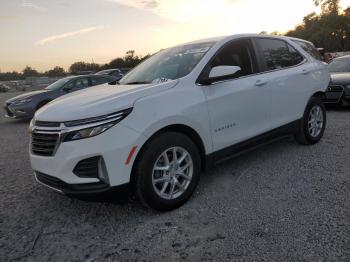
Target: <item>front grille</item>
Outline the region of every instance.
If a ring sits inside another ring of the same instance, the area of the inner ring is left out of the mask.
[[[41,127],[60,127],[60,122],[55,122],[41,121],[37,121],[39,120],[35,121],[35,125]]]
[[[55,152],[56,146],[58,145],[59,139],[59,134],[55,133],[50,134],[50,133],[38,133],[34,131],[32,134],[31,141],[31,148],[33,153],[37,155],[48,156],[52,156]]]
[[[79,177],[86,178],[98,178],[99,166],[99,162],[101,158],[100,156],[95,156],[97,157],[94,157],[82,160],[76,165],[73,171],[73,173]]]
[[[350,102],[350,92],[345,92],[343,96],[343,100],[348,101],[346,102]]]
[[[329,86],[327,91],[330,92],[343,92],[344,88],[343,86]]]

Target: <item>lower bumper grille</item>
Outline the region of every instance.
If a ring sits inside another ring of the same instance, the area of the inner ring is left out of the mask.
[[[97,193],[107,191],[110,189],[109,185],[105,183],[101,182],[90,183],[80,184],[69,184],[55,177],[50,176],[46,174],[39,172],[36,171],[35,174],[37,180],[43,184],[47,186],[57,190],[63,193],[70,194],[79,194]]]
[[[14,117],[14,115],[9,109],[6,105],[4,108],[6,112],[6,114],[10,117]]]
[[[36,178],[41,182],[47,185],[60,190],[65,186],[65,183],[59,179],[39,172],[36,172]]]
[[[329,86],[327,91],[330,92],[343,92],[344,88],[343,86]]]
[[[77,164],[73,171],[73,173],[79,177],[86,178],[98,178],[99,170],[99,164],[101,157],[99,156],[95,156],[97,157],[94,157],[82,160]]]
[[[350,102],[350,92],[344,92],[343,96],[343,100],[347,101],[345,102]]]
[[[59,134],[57,133],[51,133],[53,134],[45,133],[38,133],[34,132],[32,133],[31,142],[31,148],[33,153],[37,155],[48,156],[52,156],[55,152],[56,149],[59,142]]]
[[[344,87],[342,86],[329,86],[326,93],[326,98],[322,100],[324,101],[322,102],[329,103],[338,103],[340,102],[344,91]]]

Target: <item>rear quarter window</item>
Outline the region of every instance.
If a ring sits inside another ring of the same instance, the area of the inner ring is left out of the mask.
[[[269,71],[281,69],[291,67],[300,64],[305,58],[293,47],[286,42],[282,40],[274,39],[256,39],[263,60],[265,64],[265,71]]]
[[[310,55],[317,60],[322,61],[322,57],[318,50],[311,44],[306,42],[295,40],[292,41],[296,43],[300,46],[300,47]]]
[[[106,83],[110,81],[109,78],[105,77],[101,77],[103,76],[99,77],[91,77],[91,80],[92,86],[98,85]]]

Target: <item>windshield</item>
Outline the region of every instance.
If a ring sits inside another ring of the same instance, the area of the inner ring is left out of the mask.
[[[71,78],[64,78],[62,79],[61,79],[57,81],[45,88],[47,90],[58,90],[63,87],[63,85],[67,83],[70,79]]]
[[[120,84],[139,84],[155,82],[162,82],[170,80],[174,80],[185,76],[190,73],[207,52],[213,45],[213,41],[208,43],[190,44],[163,50],[157,53],[128,73],[120,82]]]
[[[339,59],[332,61],[329,65],[329,70],[331,73],[342,72],[350,72],[350,58],[348,59]]]
[[[103,70],[96,73],[96,75],[100,75],[107,74],[114,71],[116,69],[106,69],[108,70]]]

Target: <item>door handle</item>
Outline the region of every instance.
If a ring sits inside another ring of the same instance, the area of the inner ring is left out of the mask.
[[[267,84],[267,81],[261,80],[257,80],[255,84],[257,86],[262,86]]]

